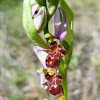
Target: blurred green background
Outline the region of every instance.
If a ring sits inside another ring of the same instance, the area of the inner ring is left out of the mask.
[[[57,100],[52,96],[45,90],[41,89],[41,87],[39,81],[39,75],[35,72],[38,68],[42,67],[39,61],[35,55],[32,49],[34,45],[30,39],[27,36],[22,24],[22,16],[23,4],[23,0],[0,0],[0,100],[43,100],[44,98],[48,98],[44,100]],[[74,31],[75,35],[74,48],[72,57],[71,62],[69,66],[68,73],[68,100],[100,100],[100,0],[66,0],[66,1],[72,10],[74,14]],[[51,32],[53,32],[53,27],[52,22],[53,24],[53,19],[51,19],[51,22],[49,26]]]

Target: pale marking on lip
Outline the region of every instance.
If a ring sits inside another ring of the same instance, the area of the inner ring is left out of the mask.
[[[51,57],[51,59],[54,59],[54,57]]]
[[[50,66],[52,63],[52,61],[50,61]]]
[[[48,62],[45,63],[48,64]]]
[[[54,85],[54,88],[58,87],[56,86],[58,85]]]

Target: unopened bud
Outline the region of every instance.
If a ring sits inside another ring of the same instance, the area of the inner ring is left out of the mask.
[[[46,8],[43,6],[41,6],[37,4],[36,4],[32,6],[32,14],[33,22],[37,31],[41,32],[45,26],[47,21],[47,19]]]

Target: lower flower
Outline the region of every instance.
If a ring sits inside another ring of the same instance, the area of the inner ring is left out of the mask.
[[[44,83],[44,85],[48,86],[48,89],[51,94],[58,98],[64,95],[62,85],[61,86],[62,76],[59,74],[55,74],[52,76],[51,76],[47,73],[45,76],[45,77],[47,81],[47,82]]]

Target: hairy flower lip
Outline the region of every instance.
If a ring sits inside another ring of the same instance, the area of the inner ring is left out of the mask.
[[[62,78],[61,74],[55,74],[52,76],[48,76],[47,82],[44,83],[44,85],[48,86],[48,89],[51,94],[58,98],[64,95],[61,83],[62,79]]]

